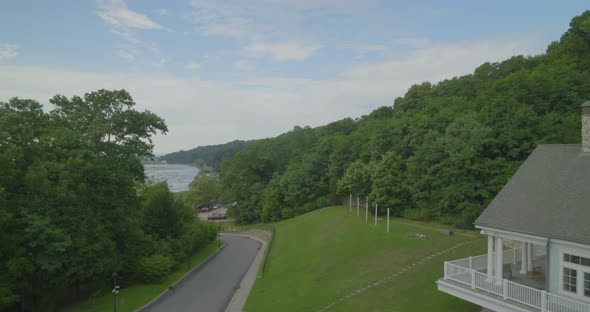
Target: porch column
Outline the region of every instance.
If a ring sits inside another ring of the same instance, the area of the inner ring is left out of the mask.
[[[520,252],[520,274],[526,274],[526,252],[528,248],[527,243],[523,242],[521,243]]]
[[[503,246],[502,237],[496,237],[495,245],[496,249],[496,269],[495,274],[498,279],[502,279],[503,277]]]
[[[488,235],[488,244],[487,263],[487,275],[490,277],[494,276],[493,275],[493,264],[494,260],[493,256],[494,248],[494,238],[492,235]]]
[[[536,259],[535,252],[535,245],[533,244],[531,244],[531,259],[534,261]]]
[[[532,261],[532,247],[533,243],[528,243],[527,254],[527,272],[532,271],[533,264]]]

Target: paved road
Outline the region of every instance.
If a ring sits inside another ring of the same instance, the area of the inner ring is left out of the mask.
[[[169,291],[150,307],[142,310],[152,312],[167,312],[171,311],[180,312],[188,311],[210,312],[224,311],[231,299],[235,290],[239,285],[242,279],[256,255],[262,243],[255,240],[240,236],[229,236],[221,236],[226,246],[211,261],[203,265],[179,284],[175,290]]]

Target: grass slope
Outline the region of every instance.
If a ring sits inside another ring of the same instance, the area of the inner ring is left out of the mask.
[[[386,234],[384,219],[380,219],[377,226],[373,225],[371,216],[366,224],[363,212],[361,217],[349,213],[347,207],[329,207],[296,217],[276,224],[276,233],[264,277],[257,280],[246,304],[245,311],[317,311],[328,307],[328,311],[479,311],[479,307],[437,291],[435,281],[443,275],[443,261],[485,253],[485,241],[474,231],[456,231],[456,235],[451,237],[442,235],[434,225],[415,223],[400,219],[392,219],[391,232]],[[401,271],[422,259],[465,242],[470,243],[431,258],[406,270],[398,276],[338,302],[337,300],[386,277]],[[416,234],[427,234],[427,239],[416,238]]]
[[[119,303],[124,302],[124,304],[120,304],[117,310],[119,312],[130,312],[138,309],[152,300],[187,273],[186,265],[181,265],[164,280],[157,284],[138,284],[127,288],[121,289],[119,296]],[[81,303],[70,307],[65,310],[67,312],[101,312],[113,310],[113,296],[109,290],[104,290],[105,293],[97,297],[91,298]],[[190,257],[194,268],[218,250],[218,241],[213,241],[204,248],[200,250]]]

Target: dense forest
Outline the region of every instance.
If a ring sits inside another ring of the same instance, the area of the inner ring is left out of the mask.
[[[235,154],[251,143],[256,141],[246,141],[236,140],[225,144],[202,146],[186,151],[180,151],[164,155],[158,158],[171,163],[177,163],[194,165],[200,167],[208,167],[218,172],[221,168],[221,163],[226,160],[233,158]]]
[[[435,84],[427,82],[412,86],[403,97],[396,98],[392,106],[385,106],[357,119],[343,119],[318,128],[298,127],[275,138],[260,140],[247,145],[232,158],[222,163],[220,175],[225,201],[235,203],[229,212],[240,222],[269,222],[291,217],[323,206],[339,203],[351,193],[362,198],[367,197],[382,209],[390,207],[395,215],[424,220],[434,219],[461,227],[468,227],[538,144],[553,143],[578,143],[580,139],[580,105],[590,98],[590,10],[571,20],[569,30],[557,41],[550,44],[544,54],[535,56],[515,56],[499,63],[484,63],[471,74],[442,81]]]
[[[195,221],[192,210],[171,193],[166,184],[146,184],[141,158],[152,155],[151,135],[168,130],[163,120],[150,112],[139,112],[133,109],[135,103],[126,91],[99,90],[80,97],[69,98],[57,96],[50,100],[54,108],[46,113],[37,101],[14,98],[0,106],[0,311],[50,311],[102,289],[110,294],[113,271],[118,273],[118,283],[124,287],[132,283],[158,281],[193,253],[215,238],[217,229],[213,225]]]

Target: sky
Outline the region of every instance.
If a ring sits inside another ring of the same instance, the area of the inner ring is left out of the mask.
[[[542,53],[550,42],[557,40],[567,30],[570,19],[590,8],[589,0],[548,1],[540,0],[453,1],[447,0],[380,1],[374,0],[244,0],[227,1],[191,0],[158,1],[154,0],[42,1],[0,1],[0,102],[14,97],[35,99],[50,109],[48,100],[58,93],[69,97],[100,89],[127,89],[136,102],[138,110],[150,110],[166,120],[170,132],[153,138],[157,154],[232,141],[273,137],[299,126],[318,126],[347,117],[358,118],[381,106],[390,105],[413,84],[428,81],[434,82],[470,73],[482,63],[500,61],[515,55],[534,55]]]

